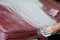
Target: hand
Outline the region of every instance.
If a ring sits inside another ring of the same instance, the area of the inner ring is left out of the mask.
[[[47,27],[43,29],[45,34],[56,34],[59,30],[59,26],[50,26],[48,27]]]

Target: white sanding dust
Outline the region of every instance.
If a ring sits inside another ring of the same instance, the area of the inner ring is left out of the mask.
[[[49,16],[41,9],[43,5],[42,4],[42,3],[37,0],[2,0],[2,2],[0,2],[11,7],[15,8],[17,10],[15,11],[21,12],[20,15],[22,12],[22,16],[26,19],[29,19],[26,21],[30,21],[34,24],[38,26],[40,27],[38,28],[43,27],[45,27],[53,25],[56,25],[58,23]]]

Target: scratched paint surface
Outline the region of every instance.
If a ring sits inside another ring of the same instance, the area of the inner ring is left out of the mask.
[[[1,0],[1,3],[7,5],[12,8],[17,9],[15,10],[19,12],[19,15],[21,11],[22,14],[21,14],[25,19],[27,21],[30,23],[31,22],[36,25],[39,27],[37,28],[46,27],[52,25],[58,24],[56,22],[56,21],[49,16],[41,9],[43,5],[37,0],[32,0],[34,1],[30,0],[24,0],[26,1],[22,0],[8,0],[10,1],[6,0],[7,1],[3,0],[2,2]],[[6,3],[3,3],[4,2]],[[28,19],[29,20],[27,20],[27,19]]]
[[[23,30],[29,31],[29,30],[34,30],[33,26],[26,22],[21,16],[21,15],[18,14],[19,14],[13,11],[13,10],[7,7],[2,5],[0,5],[0,24],[1,26],[4,26],[0,28],[2,31],[6,31],[7,33],[8,31],[12,31],[13,32],[13,31],[22,31]],[[5,28],[5,29],[4,28]],[[3,29],[4,29],[4,30]],[[27,30],[26,29],[27,29]]]
[[[14,0],[16,1],[12,0],[8,1],[8,0],[5,1],[5,0],[2,1],[6,3],[2,3],[16,9],[18,12],[22,12],[22,14],[24,17],[25,18],[29,20],[30,22],[32,20],[33,23],[39,26],[43,26],[55,25],[56,23],[56,21],[54,20],[45,13],[41,8],[43,7],[42,3],[37,0],[24,0],[26,1],[22,0]],[[10,2],[11,2],[11,3],[10,4]],[[47,20],[46,21],[46,19],[47,19]],[[43,25],[43,24],[44,24],[45,25]]]

